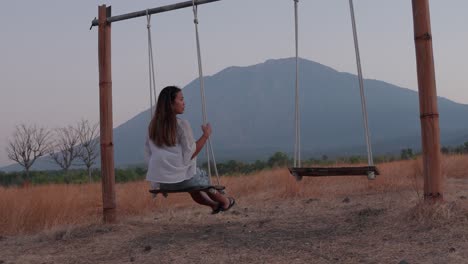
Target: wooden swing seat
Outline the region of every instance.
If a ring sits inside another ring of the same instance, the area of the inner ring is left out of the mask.
[[[318,177],[333,176],[368,176],[369,178],[369,173],[374,173],[374,175],[380,175],[378,168],[375,166],[361,166],[357,167],[310,167],[306,168],[302,167],[295,167],[289,168],[290,173],[294,176],[299,180],[304,176]]]
[[[212,188],[223,193],[225,189],[225,186],[217,185],[207,185],[205,186],[200,186],[188,188],[173,190],[155,189],[149,190],[149,192],[155,195],[159,194],[160,193],[165,197],[167,197],[169,193],[188,193],[196,191],[207,191]]]

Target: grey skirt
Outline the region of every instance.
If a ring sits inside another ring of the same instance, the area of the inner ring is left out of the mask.
[[[210,180],[208,174],[204,170],[197,168],[196,171],[195,175],[190,179],[177,183],[160,183],[160,189],[169,190],[179,190],[186,189],[201,188],[210,186]]]

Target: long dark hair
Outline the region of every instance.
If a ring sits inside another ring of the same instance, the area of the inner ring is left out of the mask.
[[[178,93],[182,90],[175,86],[166,86],[160,93],[157,103],[156,107],[155,112],[151,121],[148,129],[149,137],[156,145],[160,147],[165,146],[175,146],[176,142],[177,120],[172,106]]]

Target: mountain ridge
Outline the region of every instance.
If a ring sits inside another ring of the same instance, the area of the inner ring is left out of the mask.
[[[295,58],[283,58],[281,59],[270,59],[265,62],[243,67],[239,66],[231,66],[204,78],[207,104],[208,119],[213,127],[212,141],[218,162],[233,159],[247,161],[266,158],[274,152],[281,151],[292,154],[294,140],[294,104]],[[323,155],[333,156],[356,155],[364,155],[366,151],[359,90],[357,75],[345,72],[341,72],[320,63],[300,58],[300,93],[302,157],[306,159]],[[397,153],[403,148],[411,147],[416,151],[420,149],[420,140],[419,99],[416,91],[374,79],[364,79],[364,86],[366,95],[371,137],[374,155],[389,153]],[[143,146],[150,114],[146,109],[114,129],[115,161],[116,166],[123,166],[143,162]],[[468,125],[460,122],[468,113],[468,105],[460,104],[443,97],[438,97],[438,101],[442,144],[461,144],[463,140],[468,141]],[[198,78],[185,85],[183,89],[186,105],[186,113],[181,117],[190,121],[196,137],[200,135],[201,113],[201,103]]]

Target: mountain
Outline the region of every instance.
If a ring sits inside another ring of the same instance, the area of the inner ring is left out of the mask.
[[[292,153],[294,144],[294,102],[295,58],[287,58],[267,61],[259,64],[246,67],[229,67],[214,75],[205,77],[205,89],[209,122],[212,124],[214,133],[212,138],[216,156],[218,161],[230,159],[245,160],[264,159],[276,151]],[[358,81],[357,76],[347,73],[339,72],[331,68],[309,60],[300,59],[300,68],[301,149],[304,158],[325,154],[333,156],[340,155],[365,154],[366,149]],[[376,80],[364,80],[370,128],[374,154],[397,153],[403,148],[421,149],[418,93],[414,91]],[[115,130],[116,164],[130,164],[142,161],[142,144],[150,114],[146,110]],[[439,98],[438,103],[440,116],[441,140],[443,144],[460,144],[468,140],[468,123],[462,122],[468,114],[468,105],[459,104],[444,98]],[[186,105],[186,113],[181,117],[190,121],[196,137],[201,134],[201,103],[198,80],[194,80],[183,88]]]
[[[213,128],[212,139],[217,161],[232,159],[249,161],[266,158],[276,151],[292,153],[294,144],[294,104],[295,58],[271,60],[247,67],[229,67],[212,76],[205,76],[205,84],[208,118]],[[358,81],[356,75],[337,71],[324,65],[308,60],[300,59],[300,98],[301,124],[301,146],[303,158],[319,157],[324,154],[330,156],[365,155],[366,151]],[[374,155],[388,153],[398,153],[403,148],[421,149],[418,92],[376,80],[365,79],[364,84],[365,88],[370,129]],[[143,162],[143,146],[150,114],[148,109],[114,129],[115,157],[115,166],[124,166]],[[442,145],[458,145],[468,140],[468,123],[462,122],[468,115],[468,106],[438,97]],[[198,80],[194,80],[183,88],[186,105],[186,113],[181,117],[190,121],[196,138],[201,134],[201,104]]]

